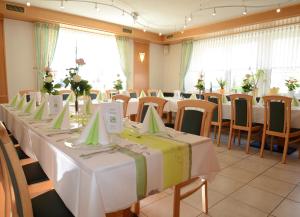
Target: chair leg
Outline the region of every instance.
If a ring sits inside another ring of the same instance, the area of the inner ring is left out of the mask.
[[[275,137],[271,136],[270,147],[270,151],[273,152],[273,138]]]
[[[177,184],[174,188],[174,192],[173,205],[173,217],[179,217],[180,213],[180,187],[178,187]]]
[[[207,214],[208,212],[208,197],[207,184],[207,180],[203,181],[206,183],[202,186],[202,208],[203,212]]]
[[[219,127],[218,130],[217,144],[219,146],[220,145],[220,141],[221,133],[222,125],[217,126]]]
[[[264,151],[265,142],[266,138],[266,134],[264,130],[263,132],[262,139],[260,151],[260,157],[263,157]]]
[[[252,134],[251,130],[251,128],[248,132],[247,140],[246,149],[246,153],[249,154],[250,143],[251,137],[251,132]]]
[[[231,149],[232,142],[233,136],[233,130],[231,126],[230,129],[228,143],[228,149]]]
[[[140,213],[140,202],[139,201],[137,202],[133,205],[133,210],[136,215],[139,215]]]
[[[289,138],[287,135],[285,138],[284,148],[282,158],[282,163],[285,164],[286,162],[286,158],[288,147]]]
[[[240,142],[241,138],[240,135],[241,137],[240,130],[238,130],[238,144],[240,147]]]
[[[216,135],[217,127],[215,124],[214,129],[214,139],[216,139]]]

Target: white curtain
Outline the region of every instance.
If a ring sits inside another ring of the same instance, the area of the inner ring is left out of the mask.
[[[239,89],[243,78],[248,73],[255,73],[257,69],[262,69],[266,71],[265,76],[259,84],[259,95],[265,94],[270,87],[279,87],[281,92],[288,91],[284,84],[284,80],[293,77],[300,80],[300,24],[295,25],[280,27],[225,36],[206,39],[195,41],[190,68],[186,76],[185,82],[185,86],[188,91],[194,91],[195,82],[202,71],[205,75],[206,89],[212,86],[213,90],[219,89],[216,79],[224,78],[227,82],[226,90]]]
[[[71,67],[75,67],[76,49],[77,47],[77,58],[83,58],[87,64],[80,68],[79,74],[85,79],[89,81],[93,88],[98,90],[111,89],[113,88],[113,83],[117,78],[118,73],[123,83],[123,88],[126,88],[126,78],[121,67],[120,58],[115,36],[76,30],[61,27],[53,62],[51,66],[54,71],[55,69],[55,81],[62,81],[68,72],[66,69]]]

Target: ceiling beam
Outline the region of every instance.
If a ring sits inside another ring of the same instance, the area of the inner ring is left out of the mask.
[[[164,35],[164,44],[171,44],[180,42],[183,40],[197,38],[201,37],[203,35],[210,33],[222,31],[241,27],[246,26],[258,24],[273,21],[288,18],[298,16],[300,16],[300,4],[299,4],[283,8],[282,8],[280,13],[277,13],[275,9],[268,11],[249,15],[217,23],[203,26],[189,29],[185,30],[183,33],[179,32],[174,33],[169,35],[173,37],[168,38]]]
[[[23,4],[13,3],[5,1],[0,1],[0,14],[3,14],[4,18],[26,21],[31,22],[46,22],[63,24],[70,25],[102,31],[112,33],[116,35],[122,36],[126,36],[134,39],[138,39],[155,43],[162,43],[163,37],[158,35],[157,33],[147,32],[137,29],[129,27],[124,27],[132,30],[132,33],[127,33],[123,32],[124,26],[107,22],[85,17],[61,12],[42,8],[32,6],[28,7]],[[12,11],[6,9],[6,4],[10,4],[23,7],[24,9],[24,13]]]

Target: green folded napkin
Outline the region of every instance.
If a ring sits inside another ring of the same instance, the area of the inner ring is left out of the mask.
[[[152,134],[160,132],[160,130],[156,119],[154,115],[154,111],[153,113],[154,108],[152,107],[150,107],[150,112],[149,123],[149,127],[148,132]]]
[[[75,102],[75,93],[74,95],[73,90],[69,95],[66,101],[71,102]]]
[[[17,108],[18,110],[22,110],[24,106],[26,103],[26,94],[24,94],[21,98],[20,100],[17,104]]]
[[[15,95],[9,104],[11,106],[16,107],[19,97],[20,97],[18,93],[17,95]]]
[[[89,132],[87,137],[86,138],[85,143],[89,145],[95,145],[99,143],[99,113],[97,113],[96,117],[93,122],[92,126]]]
[[[252,104],[255,105],[257,104],[256,97],[254,95],[252,99]]]
[[[25,113],[29,113],[30,114],[34,112],[36,108],[36,100],[34,96],[28,103],[25,107],[24,110]]]
[[[142,124],[141,133],[147,133],[154,134],[160,132],[164,132],[165,130],[165,126],[161,118],[158,114],[156,110],[153,105],[149,105],[148,109]]]
[[[34,114],[33,118],[36,120],[41,120],[45,119],[48,115],[49,111],[48,112],[48,107],[47,103],[48,103],[45,99],[40,106],[38,108]]]
[[[164,98],[164,95],[162,91],[160,90],[159,89],[157,96],[161,98]]]
[[[190,97],[189,99],[192,99],[196,100],[197,98],[196,94],[194,92]]]
[[[57,129],[69,129],[70,125],[69,124],[69,102],[67,102],[63,108],[53,121],[52,124],[52,128]]]
[[[292,106],[298,107],[299,106],[299,102],[297,98],[294,96],[292,100]]]
[[[100,90],[96,98],[97,103],[98,102],[102,102],[104,99],[101,91]]]
[[[144,91],[145,90],[142,90],[139,97],[142,98],[142,97],[146,97],[147,96]]]
[[[88,97],[86,101],[85,99],[85,106],[84,104],[85,109],[84,110],[86,115],[88,115],[92,114],[92,101],[90,97]]]
[[[228,101],[226,95],[223,94],[222,97],[222,103],[224,104],[228,103]]]

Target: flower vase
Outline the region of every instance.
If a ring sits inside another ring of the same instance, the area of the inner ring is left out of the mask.
[[[254,88],[252,91],[253,101],[253,105],[256,105],[257,104],[257,100],[256,99],[258,95],[258,88]]]
[[[219,91],[220,94],[224,95],[225,91],[224,87],[223,89],[222,87]]]
[[[75,121],[78,125],[79,128],[80,124],[79,109],[78,96],[79,95],[75,94]]]
[[[291,90],[293,91],[288,91],[288,96],[292,98],[296,97],[295,96],[295,91]]]

